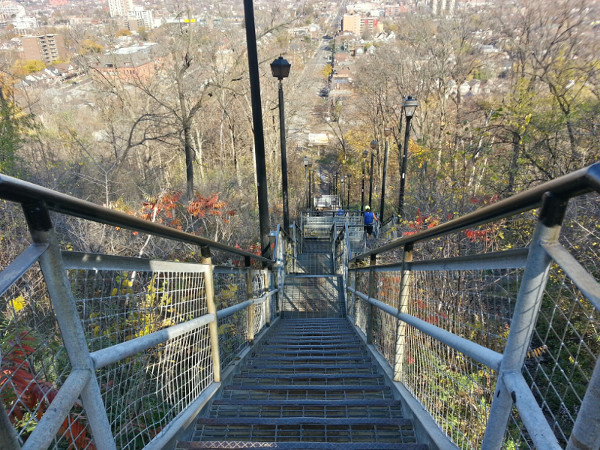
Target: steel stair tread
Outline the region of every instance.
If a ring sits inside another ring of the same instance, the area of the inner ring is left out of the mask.
[[[329,370],[338,369],[351,369],[355,370],[368,369],[377,370],[376,367],[371,364],[343,364],[333,365],[313,364],[307,363],[309,364],[298,364],[293,367],[296,369],[320,369],[325,371]],[[255,369],[263,371],[268,370],[283,369],[287,370],[291,368],[289,366],[275,365],[257,365],[249,364],[244,366],[244,370],[253,370]]]
[[[315,390],[332,391],[389,391],[389,387],[383,384],[373,385],[271,385],[273,384],[265,385],[261,385],[233,384],[225,387],[226,390],[256,391],[257,390],[276,391],[280,391],[284,390],[289,391]]]
[[[225,426],[244,425],[289,425],[293,426],[308,425],[343,426],[354,426],[358,425],[373,426],[387,426],[403,428],[409,427],[412,428],[412,422],[410,419],[400,418],[332,418],[307,417],[266,418],[225,417],[225,418],[202,417],[198,419],[197,426],[210,426],[221,425]]]
[[[356,443],[346,442],[337,443],[331,442],[295,442],[291,441],[287,442],[243,441],[202,441],[192,442],[188,441],[179,443],[177,448],[182,449],[249,449],[255,448],[274,449],[316,449],[383,450],[428,450],[427,445],[416,443],[376,443],[360,442]]]
[[[316,400],[263,400],[259,401],[251,400],[236,400],[218,399],[213,401],[213,405],[249,405],[272,406],[329,406],[333,407],[340,406],[398,406],[402,405],[399,401],[395,400],[369,399],[371,400],[324,400],[320,399]]]
[[[347,379],[364,379],[379,380],[383,385],[383,380],[381,376],[377,374],[298,374],[273,374],[258,373],[254,374],[241,374],[234,377],[235,382],[243,384],[242,380],[270,379],[291,380],[300,380],[309,379],[313,380],[318,379],[334,380]]]

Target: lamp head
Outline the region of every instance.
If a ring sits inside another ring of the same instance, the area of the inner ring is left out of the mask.
[[[283,78],[287,78],[290,72],[291,64],[281,56],[273,61],[270,65],[273,77],[277,78],[281,81]]]
[[[362,153],[363,158],[366,158],[367,157],[369,153],[368,150],[364,150]]]
[[[309,160],[307,156],[304,156],[303,161],[304,166],[307,167],[308,167],[309,163]]]
[[[403,104],[403,108],[405,112],[406,117],[411,118],[412,118],[418,105],[418,102],[416,98],[414,98],[411,94],[404,99]]]
[[[375,150],[376,149],[378,148],[378,142],[375,138],[375,140],[371,141],[370,145],[371,149]]]

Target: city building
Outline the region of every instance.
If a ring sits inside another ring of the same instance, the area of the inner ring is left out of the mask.
[[[130,12],[134,10],[132,0],[108,0],[110,16],[113,17],[123,17],[128,16]]]
[[[146,10],[141,6],[136,6],[129,12],[129,18],[135,18],[138,22],[138,29],[141,25],[147,29],[154,28],[153,23],[153,15],[151,10]]]
[[[46,34],[48,35],[24,36],[21,38],[23,50],[21,56],[24,60],[37,60],[42,61],[47,64],[50,64],[58,60],[65,60],[67,57],[67,53],[63,36],[58,34]]]
[[[382,28],[378,17],[367,16],[363,16],[359,14],[345,14],[342,21],[342,32],[350,32],[358,36],[361,36],[365,33],[369,33],[373,34],[382,31]]]
[[[158,60],[155,56],[154,52],[156,43],[146,43],[144,44],[121,48],[111,53],[102,55],[99,63],[94,68],[96,72],[107,78],[119,79],[123,81],[140,80],[146,80],[154,74],[156,69],[156,64]]]

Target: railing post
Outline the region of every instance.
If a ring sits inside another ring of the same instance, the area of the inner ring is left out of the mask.
[[[35,204],[24,204],[23,208],[33,240],[37,243],[49,243],[48,249],[39,257],[39,262],[53,307],[55,316],[59,326],[63,342],[73,370],[77,369],[90,371],[91,375],[81,393],[81,399],[97,449],[115,450],[116,446],[98,382],[95,373],[95,369],[91,360],[84,331],[63,262],[61,252],[52,225],[48,210],[42,202]],[[45,413],[49,414],[52,408]]]
[[[17,434],[10,420],[4,407],[0,407],[0,441],[2,444],[2,448],[8,450],[20,450],[20,446],[17,438]]]
[[[360,297],[359,299],[354,293],[351,293],[353,303],[354,307],[354,324],[358,329],[360,323],[359,316],[359,312],[360,310],[358,306],[358,301],[360,301]],[[352,286],[354,290],[355,291],[357,287],[357,279],[359,275],[359,271],[357,270],[356,269],[356,265],[360,262],[357,260],[355,264],[353,286]]]
[[[596,448],[600,448],[600,409],[598,406],[600,403],[600,359],[598,359],[591,377],[572,432],[568,442],[567,450],[582,450]]]
[[[509,417],[512,411],[514,392],[509,392],[503,381],[503,374],[507,372],[520,373],[530,344],[532,334],[536,324],[552,260],[541,245],[555,243],[560,236],[561,225],[567,205],[567,201],[546,192],[543,202],[538,223],[533,235],[526,264],[518,294],[500,369],[482,446],[482,449],[496,449],[501,447]]]
[[[253,271],[251,268],[251,262],[249,257],[245,257],[246,275],[246,281],[247,299],[254,299],[253,290]],[[250,344],[253,344],[254,338],[254,330],[255,310],[255,306],[253,302],[248,308],[247,333],[247,337]]]
[[[271,295],[273,294],[268,294],[270,291],[269,273],[269,269],[265,268],[263,271],[263,275],[265,292],[267,296],[265,303],[265,326],[269,327],[271,320]]]
[[[371,254],[370,259],[369,277],[368,294],[368,298],[375,298],[376,283],[377,283],[375,270],[373,270],[376,265],[377,256],[375,254]],[[369,311],[367,321],[366,331],[367,337],[367,343],[372,345],[374,338],[374,327],[375,315],[376,307],[369,303]]]
[[[218,323],[216,306],[215,302],[214,283],[213,268],[210,249],[208,246],[201,246],[201,263],[207,265],[208,269],[205,275],[205,289],[207,305],[207,312],[215,315],[215,320],[209,323],[209,331],[211,352],[213,367],[213,378],[215,382],[221,382],[221,368],[219,350]]]
[[[404,248],[403,257],[399,299],[398,308],[398,313],[407,313],[410,299],[410,286],[412,275],[410,268],[410,264],[413,260],[413,244],[406,244]],[[406,348],[406,323],[398,319],[396,334],[396,343],[394,365],[394,381],[401,381],[403,373],[403,365]]]

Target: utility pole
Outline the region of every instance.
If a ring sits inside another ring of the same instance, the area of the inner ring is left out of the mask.
[[[247,49],[248,56],[252,111],[254,132],[255,154],[257,177],[257,192],[259,211],[261,255],[266,258],[270,258],[271,249],[269,236],[270,230],[267,183],[262,112],[260,89],[259,69],[257,51],[254,12],[252,0],[244,0],[244,9],[246,29]]]

